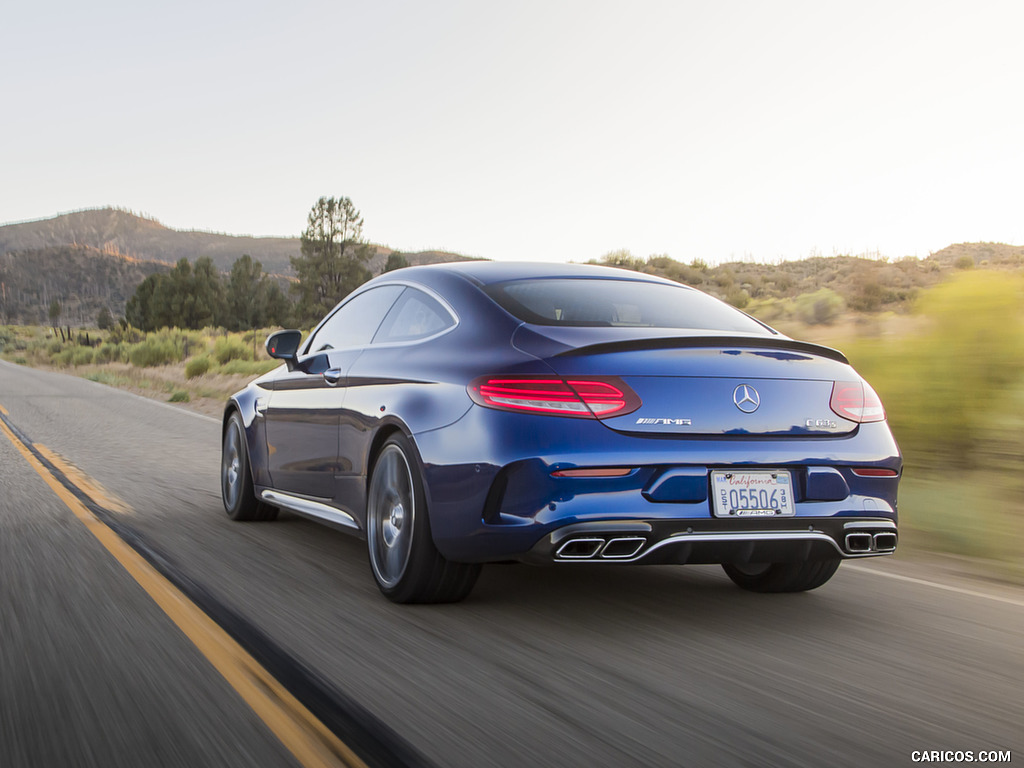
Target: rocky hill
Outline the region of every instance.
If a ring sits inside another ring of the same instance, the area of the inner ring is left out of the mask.
[[[148,276],[162,270],[170,270],[170,265],[161,262],[140,260],[105,252],[89,246],[73,245],[5,253],[0,253],[0,322],[8,324],[49,324],[48,313],[51,302],[56,299],[62,304],[61,324],[78,326],[94,324],[101,308],[105,307],[115,315],[123,314],[125,304],[138,285]]]
[[[140,260],[161,261],[172,264],[183,258],[193,262],[200,257],[209,257],[220,270],[227,271],[244,253],[261,262],[266,272],[285,276],[292,275],[290,258],[300,253],[300,238],[253,237],[171,229],[156,221],[120,209],[104,208],[63,214],[49,218],[0,226],[0,254],[65,246],[86,246],[112,255],[116,254]],[[437,250],[403,254],[410,265],[443,261],[462,260],[466,257]],[[375,274],[381,271],[392,250],[378,245],[370,268]]]
[[[790,318],[813,324],[825,322],[844,312],[875,313],[882,311],[907,312],[920,291],[944,280],[953,272],[969,269],[1015,270],[1024,267],[1024,247],[995,243],[963,243],[950,246],[922,259],[911,257],[896,260],[840,255],[770,263],[733,262],[712,266],[698,260],[686,264],[663,255],[640,259],[624,251],[610,253],[594,262],[618,266],[683,282],[712,294],[770,323]]]
[[[45,323],[50,302],[55,298],[65,303],[64,323],[91,324],[103,305],[119,316],[136,286],[149,274],[169,267],[182,258],[210,257],[218,268],[225,271],[244,253],[263,263],[264,270],[286,283],[292,273],[289,257],[299,254],[299,238],[259,238],[169,229],[155,220],[111,208],[64,214],[53,218],[0,226],[0,322]],[[737,262],[711,266],[698,259],[685,264],[667,256],[637,258],[625,251],[613,252],[596,261],[669,278],[698,287],[771,323],[792,320],[812,324],[828,322],[844,312],[908,311],[919,291],[943,280],[953,272],[966,269],[1019,269],[1024,266],[1024,247],[993,243],[956,243],[923,259],[907,258],[894,261],[850,256],[817,257],[769,264]],[[402,253],[409,265],[461,260],[467,257],[439,251]],[[378,245],[370,266],[373,273],[379,275],[391,250]]]
[[[48,308],[54,299],[61,301],[64,309],[61,323],[82,326],[93,323],[104,305],[116,316],[123,315],[126,302],[146,276],[167,269],[184,257],[193,263],[199,257],[209,257],[218,269],[227,272],[238,258],[245,254],[262,263],[264,270],[286,283],[293,274],[289,258],[300,253],[299,238],[261,238],[171,229],[154,220],[123,210],[108,208],[64,214],[51,218],[0,226],[0,322],[28,324],[48,323]],[[462,260],[466,257],[437,250],[402,254],[410,265]],[[376,252],[369,265],[373,274],[380,274],[392,249],[375,245]]]

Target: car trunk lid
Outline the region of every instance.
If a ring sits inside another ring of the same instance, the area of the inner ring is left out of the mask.
[[[856,423],[838,416],[830,407],[834,383],[859,379],[841,354],[835,350],[778,336],[762,335],[650,333],[628,339],[618,332],[624,329],[544,328],[543,333],[521,334],[516,340],[518,346],[544,352],[545,362],[568,382],[592,376],[616,376],[638,395],[642,405],[628,414],[603,418],[602,423],[616,431],[646,435],[765,436],[833,436],[847,434],[856,429]]]

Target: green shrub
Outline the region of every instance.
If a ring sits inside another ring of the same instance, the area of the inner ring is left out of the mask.
[[[774,298],[768,298],[752,301],[744,310],[753,316],[769,324],[773,322],[786,317],[786,303],[782,300]]]
[[[210,370],[212,363],[209,357],[203,356],[193,358],[188,361],[185,367],[185,374],[186,378],[191,379],[197,378],[204,375]]]
[[[214,342],[213,355],[219,364],[223,365],[233,360],[253,360],[252,348],[244,343],[236,337],[221,337]]]
[[[53,357],[60,354],[64,349],[66,345],[58,339],[53,339],[46,343],[45,349],[47,356]]]
[[[105,364],[113,362],[125,362],[127,359],[127,346],[123,343],[117,344],[106,342],[95,350],[94,361],[97,364]]]
[[[183,345],[177,344],[173,339],[150,336],[145,340],[129,347],[129,360],[134,367],[152,367],[179,362],[183,357]]]
[[[115,324],[108,334],[108,341],[116,344],[125,343],[133,344],[141,342],[145,338],[145,334],[139,330],[126,323],[122,320],[122,324]]]
[[[744,309],[750,302],[750,296],[747,290],[735,287],[729,290],[725,298],[726,302],[739,309]]]
[[[20,365],[27,365],[28,363],[27,358],[19,356],[14,358],[13,359],[13,363]]]
[[[175,390],[171,395],[168,402],[190,402],[190,397],[188,392],[183,390]]]
[[[845,309],[844,301],[837,293],[827,288],[822,288],[812,293],[804,294],[796,298],[796,311],[799,318],[804,322],[810,325],[831,325]]]
[[[71,366],[76,349],[71,346],[67,346],[57,353],[51,356],[50,363],[55,366],[63,368]]]
[[[71,364],[76,367],[84,365],[91,365],[94,361],[94,350],[90,347],[76,347],[72,349],[71,360]]]

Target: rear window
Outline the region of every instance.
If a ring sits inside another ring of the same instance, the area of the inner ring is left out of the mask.
[[[647,327],[746,332],[764,334],[769,332],[765,326],[734,308],[704,293],[680,286],[624,280],[583,278],[517,280],[485,286],[483,290],[504,309],[524,322],[539,325],[585,327]]]

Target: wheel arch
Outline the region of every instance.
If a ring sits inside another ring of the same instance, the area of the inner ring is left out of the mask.
[[[432,504],[431,490],[427,480],[423,459],[418,445],[414,436],[405,423],[395,419],[390,419],[380,426],[373,437],[367,455],[366,472],[364,480],[364,498],[368,499],[371,479],[378,458],[387,440],[395,434],[401,434],[408,442],[413,452],[411,459],[415,461],[417,465],[414,469],[419,472],[427,507],[426,512],[432,539],[434,526],[430,524],[430,519]]]
[[[408,440],[416,452],[416,459],[422,468],[422,460],[411,432],[405,424],[396,420],[388,420],[377,429],[371,441],[367,454],[365,480],[365,490],[368,494],[370,480],[378,458],[385,442],[394,434],[400,433]]]
[[[267,486],[271,485],[267,464],[265,436],[262,426],[262,419],[257,419],[256,403],[257,393],[250,387],[232,396],[225,406],[221,422],[221,441],[223,445],[229,420],[234,413],[238,414],[242,424],[243,436],[248,456],[250,475],[256,485]]]

